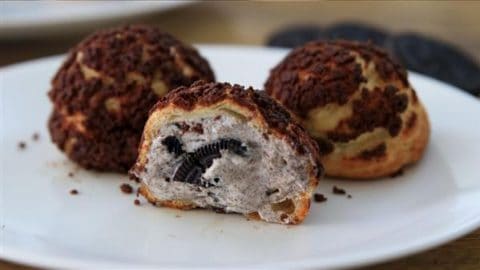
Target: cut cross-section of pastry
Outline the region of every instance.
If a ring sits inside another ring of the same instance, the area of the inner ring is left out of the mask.
[[[250,217],[283,224],[298,224],[305,218],[309,209],[311,196],[323,172],[316,143],[307,133],[291,116],[288,111],[271,98],[252,89],[225,83],[212,83],[198,82],[188,88],[182,87],[174,90],[161,99],[152,110],[145,127],[137,161],[130,173],[142,182],[141,194],[154,204],[182,209],[201,208],[210,208],[218,211],[240,213]]]

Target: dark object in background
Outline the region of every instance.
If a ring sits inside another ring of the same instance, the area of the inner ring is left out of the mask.
[[[360,41],[364,42],[369,41],[373,42],[375,45],[384,47],[387,39],[389,37],[387,33],[381,29],[370,25],[353,22],[345,22],[332,25],[323,30],[319,26],[309,25],[305,25],[291,26],[276,32],[268,39],[267,44],[268,46],[292,48],[305,44],[306,42],[318,40],[327,40],[342,39]]]
[[[409,69],[415,71],[422,73],[457,86],[469,92],[474,95],[480,96],[480,67],[473,59],[459,49],[453,46],[434,39],[411,33],[397,35],[391,39],[391,51],[399,61]]]
[[[365,42],[371,41],[374,44],[381,47],[385,47],[386,42],[389,35],[383,30],[369,25],[353,22],[345,22],[333,25],[325,29],[325,34],[326,38],[330,40],[341,39],[358,41]]]
[[[344,39],[358,41],[370,41],[374,44],[387,50],[408,69],[430,76],[461,88],[472,94],[480,97],[480,68],[474,59],[452,45],[434,39],[411,33],[396,35],[391,35],[379,28],[361,23],[347,22],[343,22],[329,26],[323,30],[318,26],[313,25],[293,26],[288,27],[273,34],[267,41],[268,46],[292,48],[302,45],[307,42],[317,40]]]
[[[323,32],[321,28],[317,26],[307,25],[299,25],[297,26],[288,27],[275,33],[268,39],[267,44],[268,46],[277,47],[282,47],[291,48],[296,47],[302,45],[307,42],[315,40],[321,40],[325,39]]]

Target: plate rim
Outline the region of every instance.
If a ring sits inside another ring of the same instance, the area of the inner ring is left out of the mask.
[[[314,258],[308,258],[295,261],[284,261],[277,263],[272,263],[244,264],[240,266],[227,266],[227,268],[237,268],[252,267],[256,268],[269,267],[281,268],[281,269],[294,267],[303,268],[319,267],[321,268],[356,267],[379,263],[402,257],[424,251],[433,248],[451,241],[471,232],[480,227],[480,215],[456,227],[452,230],[446,231],[441,234],[432,235],[419,241],[412,242],[406,246],[385,248],[359,252],[354,256],[348,256],[348,260],[343,261],[337,258],[335,261],[322,261],[322,265],[318,265],[318,260]],[[0,259],[8,261],[32,266],[66,268],[89,267],[110,267],[121,268],[130,267],[171,269],[169,268],[182,269],[201,268],[203,267],[169,266],[162,266],[138,263],[120,263],[104,262],[96,260],[92,260],[86,263],[78,259],[53,254],[45,256],[33,252],[23,251],[17,248],[7,247],[2,245],[0,251]],[[216,49],[225,50],[246,50],[274,51],[280,53],[285,53],[290,49],[276,48],[271,48],[259,46],[237,45],[199,44],[194,45],[200,49],[212,50]],[[25,68],[31,65],[40,64],[46,61],[58,61],[60,65],[66,54],[57,55],[40,58],[5,66],[0,68],[0,76],[7,72],[18,69]],[[433,83],[442,85],[450,89],[456,89],[457,95],[467,96],[475,100],[480,102],[477,98],[454,86],[424,75],[409,71],[409,73]],[[2,93],[4,89],[0,89]]]
[[[157,12],[163,12],[193,4],[199,0],[181,0],[183,1],[169,0],[156,1],[148,0],[137,0],[135,5],[130,6],[130,9],[117,9],[112,12],[108,12],[92,14],[86,17],[79,17],[78,15],[67,18],[51,18],[38,20],[32,19],[21,21],[16,20],[12,21],[4,20],[6,21],[0,25],[0,37],[11,38],[21,38],[37,36],[38,32],[47,33],[56,33],[61,32],[61,29],[65,29],[65,26],[72,27],[79,27],[98,22],[104,23],[113,20],[137,16],[144,14],[149,14]],[[16,2],[11,0],[5,0],[8,2]],[[62,0],[59,2],[67,2],[69,1]],[[23,31],[22,35],[18,34]]]

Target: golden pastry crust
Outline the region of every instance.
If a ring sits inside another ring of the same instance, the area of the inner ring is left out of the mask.
[[[318,142],[322,156],[322,162],[328,176],[343,177],[362,179],[387,176],[420,159],[428,142],[429,134],[429,124],[426,112],[407,79],[406,71],[384,52],[371,44],[345,41],[331,41],[329,42],[312,42],[294,50],[280,63],[272,71],[265,85],[266,92],[297,114],[302,124]]]
[[[135,161],[138,144],[149,110],[159,98],[172,89],[182,85],[189,85],[199,79],[214,81],[214,75],[206,60],[201,57],[195,49],[179,41],[172,36],[155,27],[135,25],[100,31],[88,37],[71,50],[67,59],[60,68],[53,79],[49,97],[54,107],[49,123],[49,128],[53,142],[71,159],[86,168],[107,171],[126,172]]]
[[[285,211],[285,223],[294,224],[301,223],[308,213],[311,197],[323,173],[323,168],[320,162],[318,147],[316,143],[298,123],[291,116],[289,112],[266,95],[259,93],[251,88],[245,89],[238,85],[231,85],[227,83],[207,83],[199,81],[188,88],[182,86],[170,92],[158,102],[150,112],[150,116],[146,124],[139,149],[139,155],[136,163],[130,171],[133,178],[145,169],[147,161],[147,155],[159,126],[166,122],[171,116],[190,113],[201,114],[208,110],[228,111],[228,113],[237,115],[252,123],[267,136],[273,136],[286,141],[297,155],[306,155],[310,161],[308,172],[308,186],[306,192],[286,203],[278,205],[279,211]],[[147,186],[142,184],[140,193],[151,202],[158,205],[182,209],[190,209],[198,207],[191,201],[159,200],[149,191]],[[285,209],[291,207],[292,202],[294,206],[293,212]],[[249,217],[256,216],[252,212]]]

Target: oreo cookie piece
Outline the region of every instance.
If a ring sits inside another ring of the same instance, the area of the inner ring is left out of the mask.
[[[325,29],[325,35],[327,39],[332,40],[341,39],[355,41],[367,42],[369,41],[376,45],[381,47],[385,47],[386,41],[389,36],[386,32],[381,29],[368,25],[360,23],[352,22],[345,22],[341,23],[335,24]]]
[[[304,25],[302,26],[298,25],[296,26],[290,26],[282,30],[276,32],[268,38],[267,46],[293,48],[304,44],[310,41],[320,40],[324,40],[324,34],[321,28],[317,26],[309,25]]]
[[[390,47],[390,49],[399,61],[409,69],[422,73],[454,85],[465,90],[474,95],[480,96],[480,68],[473,58],[452,45],[430,38],[411,33],[407,33],[393,37]]]

